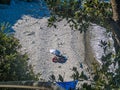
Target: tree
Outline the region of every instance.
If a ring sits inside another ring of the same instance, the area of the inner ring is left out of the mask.
[[[111,0],[111,2],[113,13],[113,20],[118,23],[119,27],[120,25],[120,0]]]
[[[28,66],[27,61],[29,59],[27,55],[26,54],[22,54],[17,50],[21,47],[19,43],[19,40],[14,37],[13,35],[9,35],[5,33],[4,34],[4,30],[8,29],[9,25],[10,24],[0,24],[0,81],[11,81],[26,80],[37,80],[37,78],[35,74],[34,74],[31,66]],[[9,33],[8,31],[7,33]]]
[[[115,42],[116,53],[117,51],[118,53],[120,46],[120,1],[118,0],[111,0],[111,4],[113,13],[112,19],[109,20],[110,24],[112,27],[114,37],[113,38]]]
[[[110,3],[99,2],[99,0],[45,0],[48,4],[48,7],[52,10],[51,15],[52,15],[50,19],[48,20],[50,21],[49,24],[50,26],[53,25],[53,22],[58,21],[59,21],[58,17],[61,18],[66,18],[68,21],[68,23],[73,23],[69,25],[71,26],[70,27],[80,30],[82,32],[86,30],[91,22],[94,23],[96,23],[106,27],[107,28],[109,28],[108,25],[104,24],[108,21],[108,18],[112,17],[112,12],[111,8],[112,10]],[[96,19],[93,18],[96,17]],[[82,3],[80,2],[82,1]]]

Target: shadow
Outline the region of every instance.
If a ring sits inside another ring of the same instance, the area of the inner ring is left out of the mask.
[[[58,59],[61,59],[57,62],[59,63],[63,63],[62,64],[66,62],[67,60],[68,59],[64,56],[62,56]]]
[[[40,19],[44,17],[49,17],[50,15],[50,13],[47,7],[45,2],[42,1],[44,0],[34,0],[31,2],[27,2],[19,0],[11,0],[11,1],[10,5],[6,5],[0,4],[0,15],[1,13],[0,18],[0,23],[6,22],[5,23],[9,22],[11,26],[11,32],[14,32],[14,29],[12,29],[12,25],[13,27],[18,20],[23,20],[23,17],[28,16],[38,19]]]

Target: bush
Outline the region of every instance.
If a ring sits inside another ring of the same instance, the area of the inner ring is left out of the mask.
[[[11,35],[11,36],[4,33],[3,34],[4,30],[8,27],[7,26],[6,24],[1,24],[0,27],[0,81],[12,81],[16,80],[14,81],[23,80],[36,80],[37,78],[33,72],[32,67],[27,65],[28,56],[26,54],[22,54],[17,50],[21,47],[19,43],[19,40],[15,38],[15,37]]]

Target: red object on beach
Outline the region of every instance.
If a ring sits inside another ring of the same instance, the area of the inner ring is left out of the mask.
[[[57,62],[58,60],[59,59],[55,56],[52,60],[53,62]]]

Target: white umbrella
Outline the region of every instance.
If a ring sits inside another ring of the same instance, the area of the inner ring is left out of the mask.
[[[54,49],[50,49],[50,53],[56,55],[60,56],[59,55],[61,54],[59,50]]]

